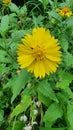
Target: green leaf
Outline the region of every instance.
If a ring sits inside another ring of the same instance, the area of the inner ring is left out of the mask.
[[[31,104],[31,100],[30,96],[26,96],[26,94],[22,99],[20,103],[21,104],[19,104],[14,108],[12,114],[11,112],[11,117],[12,119],[15,115],[16,116],[24,111],[26,111],[26,110],[29,106]]]
[[[19,8],[15,5],[17,4],[12,3],[8,5],[10,6],[9,7],[12,13],[13,12],[18,13],[19,12]]]
[[[68,52],[64,54],[63,59],[64,63],[66,67],[71,67],[72,69],[73,65],[73,55]]]
[[[63,90],[68,94],[69,98],[73,98],[73,93],[69,87],[68,87],[65,89]]]
[[[51,125],[59,118],[61,118],[63,114],[63,112],[59,104],[55,103],[52,103],[49,107],[45,113],[43,120],[44,122],[49,121],[47,122],[52,124]]]
[[[66,21],[67,27],[70,28],[68,27],[73,27],[73,16],[69,17]]]
[[[40,15],[37,17],[33,16],[33,22],[35,27],[36,27],[40,26],[38,25],[43,26],[42,22],[44,18],[42,15]]]
[[[24,30],[17,30],[19,31],[14,31],[11,36],[12,37],[12,41],[15,42],[20,41],[20,39],[28,32]]]
[[[0,62],[5,62],[6,56],[7,56],[7,52],[3,50],[0,50]]]
[[[12,59],[8,54],[6,51],[7,50],[0,50],[0,62],[5,63],[12,63]]]
[[[24,123],[19,121],[14,121],[13,124],[13,126],[11,130],[19,130],[23,129],[24,125]]]
[[[40,130],[66,130],[66,128],[54,128],[44,127],[46,128],[42,127],[44,128],[40,128]]]
[[[35,93],[34,86],[29,86],[31,87],[26,87],[24,90],[23,95],[28,95],[29,92],[29,95],[33,95]]]
[[[15,101],[14,100],[20,92],[22,89],[23,88],[25,87],[26,83],[28,83],[28,82],[31,78],[31,73],[29,73],[24,69],[23,69],[20,74],[18,74],[13,84],[12,90],[13,94],[12,99],[11,97],[11,102]]]
[[[12,130],[12,127],[9,126],[5,129],[8,130]]]
[[[44,8],[44,10],[49,2],[50,1],[52,0],[47,1],[49,0],[38,0],[43,4]]]
[[[50,19],[53,18],[57,19],[57,20],[61,21],[61,17],[57,12],[56,14],[55,10],[50,11],[46,12],[48,13]]]
[[[61,70],[60,72],[59,70],[59,82],[57,82],[56,87],[64,89],[68,87],[70,86],[68,85],[72,82],[73,78],[73,75],[67,72],[65,72]]]
[[[65,105],[65,103],[67,103],[69,99],[69,95],[64,91],[60,91],[62,92],[58,92],[57,95],[58,98],[61,103],[61,104]]]
[[[9,21],[9,17],[10,16],[6,15],[2,17],[1,22],[0,32],[2,36],[5,36],[8,29]]]
[[[68,94],[69,98],[73,98],[73,93],[69,87],[69,85],[72,81],[73,79],[73,75],[67,72],[65,72],[61,70],[60,72],[59,70],[59,82],[57,82],[56,87],[63,89],[65,93],[66,92]]]
[[[4,111],[0,109],[0,122],[3,121],[4,117]]]
[[[19,12],[20,14],[24,14],[25,15],[26,14],[27,16],[27,8],[25,4],[24,6],[20,8]]]
[[[67,52],[68,46],[69,43],[67,39],[63,38],[61,38],[59,42],[60,43],[63,50],[63,51]]]
[[[43,95],[43,93],[38,92],[38,97],[39,101],[40,101],[45,105],[48,107],[51,102],[50,98],[47,97]]]
[[[69,103],[71,102],[68,102],[67,109],[67,118],[72,129],[73,129],[73,102]]]
[[[53,90],[51,85],[49,84],[47,80],[44,80],[40,82],[39,81],[37,91],[41,93],[46,97],[48,97],[52,100],[58,102],[58,100]]]

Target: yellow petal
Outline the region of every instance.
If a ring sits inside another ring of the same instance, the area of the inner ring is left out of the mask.
[[[30,55],[21,55],[21,56],[17,58],[17,60],[21,66],[19,67],[23,68],[27,67],[34,61],[34,57],[33,57]]]
[[[36,78],[38,77],[42,78],[40,77],[45,77],[45,69],[44,65],[42,61],[39,61],[35,63],[34,72]]]

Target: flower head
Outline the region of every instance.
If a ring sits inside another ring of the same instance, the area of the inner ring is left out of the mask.
[[[7,4],[11,3],[11,0],[3,0],[4,3]]]
[[[61,47],[57,44],[58,40],[56,39],[52,36],[51,37],[50,31],[45,29],[46,28],[41,27],[39,28],[34,28],[32,32],[32,34],[28,34],[22,39],[22,43],[18,45],[17,56],[18,54],[17,60],[20,66],[20,68],[27,68],[28,71],[33,72],[34,72],[34,74],[36,78],[41,77],[39,78],[44,77],[45,77],[45,74],[49,74],[48,75],[52,72],[55,72],[57,68],[61,61],[61,53],[60,49]]]
[[[25,115],[21,116],[20,121],[22,121],[26,122],[27,121],[27,117],[28,116]]]
[[[70,17],[72,15],[72,11],[70,11],[70,9],[66,6],[61,9],[56,9],[56,10],[61,16],[65,16]]]

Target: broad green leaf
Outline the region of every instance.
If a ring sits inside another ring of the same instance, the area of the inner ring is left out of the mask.
[[[56,87],[64,89],[68,87],[70,86],[68,85],[72,82],[73,78],[73,75],[67,72],[65,72],[61,70],[60,72],[59,70],[59,82],[57,82]]]
[[[2,36],[5,36],[7,31],[9,27],[8,28],[9,22],[9,17],[10,16],[6,15],[2,17],[1,21],[0,32]]]
[[[52,103],[48,108],[46,112],[45,113],[43,120],[44,122],[48,121],[49,124],[51,121],[51,125],[59,118],[61,118],[63,114],[63,112],[59,104],[55,103]]]
[[[67,109],[67,118],[72,129],[73,129],[73,102],[68,102]]]
[[[58,102],[58,100],[53,90],[51,85],[49,84],[47,80],[45,80],[41,81],[39,84],[38,82],[38,86],[37,91],[41,93],[45,96],[50,98],[52,100]]]
[[[31,73],[29,73],[24,69],[23,69],[20,74],[17,75],[17,77],[14,82],[12,88],[13,95],[11,101],[12,103],[14,100],[20,92],[22,89],[23,88],[25,87],[26,83],[28,83],[28,82],[31,78]]]
[[[8,5],[10,6],[9,7],[12,12],[18,13],[19,12],[19,8],[15,5],[17,4],[12,3]]]
[[[12,114],[11,112],[11,117],[12,119],[15,115],[16,116],[24,111],[26,111],[26,110],[30,105],[32,101],[31,100],[30,96],[26,96],[26,94],[22,99],[20,103],[21,104],[19,104],[14,108]]]

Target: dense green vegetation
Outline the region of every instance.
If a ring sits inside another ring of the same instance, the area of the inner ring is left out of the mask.
[[[62,17],[57,11],[56,13],[56,9],[60,9],[66,6],[67,7],[73,12],[73,0],[60,0],[62,1],[54,0],[26,0],[20,2],[20,3],[16,1],[12,1],[12,3],[5,4],[2,0],[0,0],[0,130],[55,130],[73,130],[73,15],[69,16],[71,17],[65,17],[67,16]],[[27,69],[20,69],[19,65],[17,61],[17,47],[20,42],[21,44],[21,39],[28,33],[32,32],[33,28],[37,28],[38,27],[43,27],[50,30],[52,36],[53,36],[58,39],[58,41],[61,47],[62,55],[62,61],[59,67],[56,72],[49,75],[50,76],[46,75],[43,79],[35,78],[34,74],[27,71]]]

